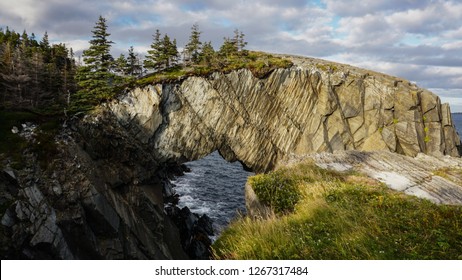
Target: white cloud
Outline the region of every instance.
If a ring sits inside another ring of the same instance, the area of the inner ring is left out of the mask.
[[[13,1],[4,1],[0,2],[0,11],[3,11],[2,14],[7,14],[11,18],[18,18],[25,27],[32,27],[38,20],[42,16],[43,11],[46,7],[46,5],[37,5],[37,3],[34,3],[34,0],[17,0]],[[48,4],[47,2],[43,4]]]
[[[77,2],[69,0],[43,0],[38,3],[34,0],[0,1],[0,17],[3,25],[20,32],[24,29],[39,36],[47,30],[51,41],[67,43],[77,52],[87,47],[93,26],[100,14],[107,18],[112,40],[116,42],[113,48],[115,55],[133,45],[138,52],[143,53],[148,49],[156,29],[177,39],[180,48],[187,41],[192,23],[199,22],[203,41],[212,41],[218,48],[224,36],[232,36],[233,28],[238,28],[245,33],[249,48],[280,53],[291,53],[325,58],[395,75],[417,82],[420,86],[445,89],[462,88],[462,2],[453,0],[315,0],[265,0],[238,0],[232,1],[210,0],[180,0],[176,1],[160,0],[119,0],[107,1],[81,0]]]
[[[352,0],[344,0],[340,1],[334,0],[325,0],[322,2],[326,3],[327,9],[331,11],[340,16],[355,17],[360,17],[369,14],[373,14],[393,11],[397,11],[405,9],[413,9],[426,6],[432,0],[364,0],[360,1]]]
[[[450,29],[458,28],[460,26],[462,14],[462,3],[446,2],[437,1],[439,2],[433,2],[427,6],[416,9],[411,9],[394,13],[386,18],[388,22],[404,32],[424,34],[431,34],[437,32],[441,32]]]
[[[381,45],[388,45],[392,46],[400,37],[399,32],[392,30],[387,21],[380,15],[375,15],[369,14],[363,17],[347,17],[340,20],[340,26],[338,29],[339,32],[345,35],[344,37],[343,43],[346,47],[353,48],[362,46]]]
[[[434,88],[430,88],[429,90],[436,94],[440,97],[442,103],[446,103],[450,104],[451,110],[451,112],[462,112],[462,89],[454,89]]]

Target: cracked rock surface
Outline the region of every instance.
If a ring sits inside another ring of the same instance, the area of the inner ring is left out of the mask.
[[[288,161],[292,163],[308,158],[313,160],[319,167],[343,172],[353,170],[360,172],[385,184],[392,189],[411,195],[426,199],[438,204],[462,205],[462,159],[448,156],[438,158],[433,156],[429,156],[424,154],[419,154],[415,157],[411,157],[385,151],[364,152],[356,151],[344,151],[346,152],[328,153],[322,153],[299,157],[294,157]]]
[[[181,234],[178,227],[165,212],[166,194],[171,192],[166,183],[172,170],[184,162],[198,159],[216,150],[228,161],[240,161],[245,167],[257,172],[269,171],[288,160],[309,155],[320,165],[347,170],[354,167],[400,191],[427,198],[438,203],[461,204],[462,198],[457,174],[450,172],[444,179],[436,172],[443,167],[460,166],[460,160],[447,156],[459,156],[460,139],[455,130],[448,104],[442,104],[436,95],[405,80],[349,66],[316,59],[286,56],[295,63],[291,69],[277,69],[263,78],[255,78],[249,70],[240,70],[227,73],[214,73],[206,77],[190,76],[177,81],[138,88],[125,92],[82,118],[70,120],[55,138],[57,150],[42,167],[33,151],[24,150],[27,165],[17,171],[0,161],[0,201],[3,209],[0,251],[3,258],[60,259],[183,259],[188,257],[181,246]],[[26,126],[28,133],[24,137],[33,142],[35,126]],[[201,245],[194,249],[195,253],[208,250]],[[19,129],[12,128],[11,133],[19,133]]]

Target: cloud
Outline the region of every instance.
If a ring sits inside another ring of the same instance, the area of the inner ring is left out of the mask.
[[[201,1],[197,0],[122,0],[104,1],[82,0],[77,2],[69,0],[42,0],[39,5],[32,0],[0,1],[0,17],[3,25],[20,32],[25,29],[36,34],[38,38],[47,30],[52,42],[63,42],[73,47],[77,54],[87,47],[93,27],[100,13],[107,18],[111,37],[114,42],[113,51],[116,56],[133,45],[138,52],[143,53],[148,49],[156,29],[177,39],[179,47],[187,43],[192,24],[199,23],[203,41],[212,41],[216,49],[220,46],[224,36],[233,36],[233,29],[238,28],[246,34],[249,49],[320,57],[380,71],[417,82],[420,86],[456,90],[462,88],[462,2],[453,0],[342,0],[283,0],[238,0],[232,1],[210,0]]]
[[[457,28],[459,29],[462,15],[462,3],[446,2],[437,1],[418,9],[411,9],[395,13],[389,16],[387,20],[398,28],[406,32],[412,33],[425,34],[427,35]]]
[[[460,89],[456,89],[434,88],[430,88],[429,90],[436,94],[440,97],[442,103],[449,103],[451,107],[451,111],[454,112],[462,112],[462,90]]]
[[[326,5],[327,10],[331,11],[336,14],[343,17],[361,17],[369,14],[386,13],[403,10],[415,9],[427,6],[427,5],[433,1],[429,0],[364,0],[360,1],[352,0],[345,0],[341,1],[333,0],[326,0],[323,1]]]

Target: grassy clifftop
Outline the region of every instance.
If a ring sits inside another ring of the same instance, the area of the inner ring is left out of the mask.
[[[234,70],[245,69],[249,69],[255,76],[260,78],[264,77],[270,73],[275,69],[280,68],[290,68],[293,64],[290,60],[278,57],[268,53],[253,51],[249,51],[244,55],[232,55],[225,58],[215,59],[213,63],[205,63],[187,66],[181,65],[148,75],[136,81],[135,86],[145,86],[150,84],[166,82],[183,78],[190,76],[206,76],[214,72],[221,72],[226,73]]]
[[[339,173],[323,170],[308,161],[291,167],[280,169],[272,173],[251,177],[249,181],[260,200],[276,210],[273,218],[256,220],[246,217],[238,219],[224,232],[214,245],[215,258],[224,259],[462,259],[462,206],[442,206],[394,191],[371,179],[355,173]],[[268,193],[275,194],[269,199]],[[283,204],[290,206],[284,208]]]

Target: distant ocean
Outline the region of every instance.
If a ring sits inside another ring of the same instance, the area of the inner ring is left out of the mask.
[[[462,113],[454,113],[452,114],[453,122],[456,127],[456,129],[460,137],[462,134]]]
[[[245,213],[245,204],[244,187],[248,176],[254,175],[253,173],[245,171],[239,162],[230,163],[224,160],[217,152],[213,153],[200,160],[187,163],[186,164],[191,170],[191,171],[171,182],[176,185],[176,191],[180,196],[179,207],[187,206],[193,212],[201,215],[206,214],[213,220],[215,232],[221,232],[238,213]]]
[[[177,178],[173,183],[177,186],[176,190],[180,197],[179,207],[188,206],[194,212],[200,214],[207,214],[213,221],[216,232],[221,232],[238,213],[245,213],[245,207],[244,186],[248,177],[254,174],[250,172],[244,171],[240,163],[227,163],[216,151],[206,157],[197,161],[185,163],[192,171]],[[462,135],[462,113],[452,114],[454,123],[459,134]]]

